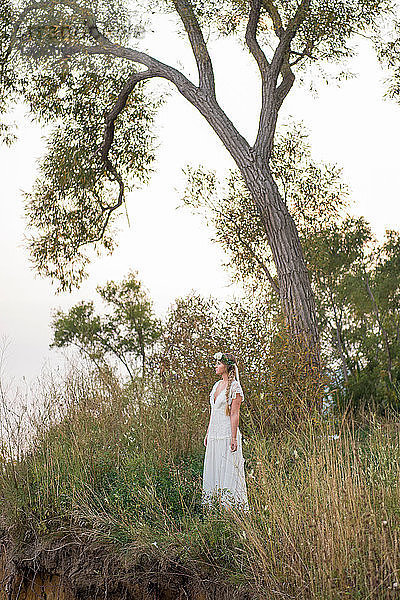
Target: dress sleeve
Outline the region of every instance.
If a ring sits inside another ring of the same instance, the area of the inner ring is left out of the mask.
[[[229,403],[231,403],[238,393],[240,394],[242,398],[242,402],[245,400],[244,395],[242,387],[240,383],[235,379],[231,385],[229,397],[230,395],[230,397]]]

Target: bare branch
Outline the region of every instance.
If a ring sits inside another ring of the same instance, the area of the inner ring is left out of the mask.
[[[276,81],[281,70],[282,64],[285,58],[285,55],[290,48],[290,44],[303,20],[306,16],[310,3],[310,0],[302,0],[296,11],[294,17],[290,19],[286,29],[284,31],[280,38],[279,43],[275,51],[271,64],[271,69],[272,79]]]
[[[271,18],[273,23],[274,30],[276,34],[279,39],[283,36],[284,30],[281,18],[279,13],[272,0],[262,0],[262,5],[267,11]]]
[[[258,64],[262,79],[264,80],[269,69],[269,63],[257,40],[256,34],[260,16],[261,0],[251,0],[251,7],[245,37],[248,48]]]
[[[240,228],[233,217],[214,207],[212,208],[221,215],[225,219],[231,221],[234,227],[238,240],[240,241],[244,248],[246,248],[251,255],[260,266],[264,272],[268,279],[273,289],[279,297],[279,289],[278,285],[272,276],[268,268],[263,260],[258,255],[254,250],[250,244],[245,240],[241,234]]]
[[[215,83],[212,62],[202,32],[195,14],[191,5],[190,0],[173,0],[173,3],[181,19],[187,33],[198,68],[199,78],[199,88],[215,97]]]

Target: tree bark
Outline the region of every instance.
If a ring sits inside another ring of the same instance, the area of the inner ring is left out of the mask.
[[[249,190],[261,216],[272,253],[278,276],[280,301],[286,323],[294,340],[304,344],[311,366],[320,369],[321,365],[320,343],[316,312],[315,300],[304,257],[303,251],[295,223],[285,203],[281,197],[279,190],[267,164],[260,160],[256,160],[253,164],[244,168],[242,172]]]

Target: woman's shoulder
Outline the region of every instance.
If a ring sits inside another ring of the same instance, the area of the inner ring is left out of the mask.
[[[240,383],[240,382],[235,379],[234,379],[231,385],[230,391],[230,395],[233,399],[239,393],[242,397],[242,401],[244,401],[244,394],[243,389]]]

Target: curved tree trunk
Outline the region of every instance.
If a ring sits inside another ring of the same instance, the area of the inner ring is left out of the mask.
[[[310,366],[319,370],[321,366],[320,346],[315,301],[296,225],[286,205],[281,196],[268,164],[270,158],[278,112],[278,108],[270,97],[266,114],[266,120],[260,128],[260,150],[255,144],[252,148],[245,139],[237,132],[232,123],[215,101],[199,102],[197,107],[213,128],[231,155],[238,167],[265,226],[266,235],[271,249],[278,276],[280,300],[284,316],[293,338],[305,344]]]
[[[285,319],[293,338],[304,344],[309,360],[310,365],[319,370],[321,366],[320,343],[314,295],[311,285],[305,260],[297,229],[293,219],[287,207],[282,198],[268,166],[257,160],[251,165],[246,166],[243,172],[248,188],[259,211],[264,224],[267,237],[272,253],[278,276],[280,301]]]

